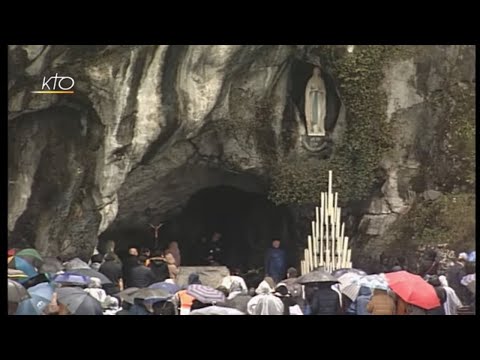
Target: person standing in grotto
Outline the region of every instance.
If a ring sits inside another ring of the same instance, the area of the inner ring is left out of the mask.
[[[281,243],[279,239],[274,239],[272,242],[272,247],[268,249],[265,258],[265,269],[264,269],[266,277],[272,277],[276,283],[280,282],[281,280],[285,278],[286,270],[286,255],[285,250],[280,248]]]

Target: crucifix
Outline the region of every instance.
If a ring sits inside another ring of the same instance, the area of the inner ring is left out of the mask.
[[[152,224],[149,224],[151,228],[153,228],[155,232],[154,234],[155,238],[155,249],[157,248],[158,244],[157,245],[158,239],[158,231],[163,225],[163,223],[161,223],[156,226]]]

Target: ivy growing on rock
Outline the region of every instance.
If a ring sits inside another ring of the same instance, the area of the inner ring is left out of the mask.
[[[427,175],[435,180],[435,186],[444,191],[475,191],[475,90],[472,84],[446,82],[443,91],[435,93],[429,98],[433,108],[437,109],[442,115],[438,132],[438,136],[434,148],[431,161],[427,164]]]
[[[393,59],[397,59],[409,55],[410,48],[384,45],[358,46],[353,53],[347,53],[344,46],[319,46],[314,50],[321,60],[324,68],[331,73],[338,83],[340,96],[347,110],[347,128],[340,144],[336,144],[336,150],[330,159],[316,162],[309,162],[302,159],[284,159],[279,162],[272,176],[270,197],[276,204],[307,203],[318,201],[321,191],[325,191],[329,169],[334,171],[334,186],[341,193],[344,200],[361,200],[367,197],[378,180],[380,162],[383,156],[391,147],[391,127],[387,120],[387,97],[381,85],[384,78],[384,68]]]
[[[387,236],[393,238],[391,249],[399,248],[399,249],[415,251],[419,244],[449,244],[449,247],[457,251],[464,251],[475,246],[475,194],[467,194],[449,194],[443,195],[435,201],[420,201],[414,204],[411,210],[401,218],[389,232]]]

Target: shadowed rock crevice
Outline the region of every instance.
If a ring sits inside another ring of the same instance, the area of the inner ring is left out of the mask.
[[[21,180],[24,167],[18,168],[18,165],[22,166],[25,162],[36,161],[36,170],[32,178],[31,195],[27,200],[26,209],[17,220],[9,240],[10,246],[33,246],[46,253],[80,254],[86,257],[93,248],[90,239],[96,236],[100,216],[91,197],[96,167],[90,165],[95,159],[95,153],[91,151],[92,143],[88,136],[95,132],[97,139],[100,128],[93,119],[81,121],[83,115],[69,108],[63,107],[26,115],[10,124],[10,139],[23,138],[33,129],[37,129],[34,137],[28,137],[28,144],[23,145],[11,140],[9,144],[9,153],[13,161],[9,162],[9,177],[13,182],[10,187],[25,185]],[[15,211],[15,203],[10,203],[8,208]],[[90,127],[90,131],[82,130],[83,126]],[[28,198],[27,191],[22,194]],[[73,226],[63,226],[67,223]],[[31,148],[32,152],[27,151]]]

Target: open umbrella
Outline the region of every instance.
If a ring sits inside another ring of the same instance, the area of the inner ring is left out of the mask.
[[[433,286],[428,283],[420,276],[404,271],[399,271],[397,272],[388,273],[384,275],[391,289],[406,302],[424,309],[429,310],[440,306],[440,302]]]
[[[51,301],[53,294],[54,290],[49,283],[41,283],[28,289],[28,293],[31,295],[30,299],[25,300],[20,303],[16,313],[16,315],[42,315],[44,310],[48,305]]]
[[[39,274],[31,263],[21,257],[15,256],[14,256],[12,260],[9,264],[9,268],[11,268],[23,271],[28,277],[33,277]]]
[[[181,289],[178,285],[170,283],[164,282],[157,282],[159,283],[155,283],[149,286],[149,288],[154,289],[161,289],[166,291],[171,294],[174,294],[181,290]]]
[[[246,315],[246,314],[238,310],[233,308],[223,307],[212,305],[213,306],[208,306],[200,309],[191,311],[188,315]]]
[[[347,273],[353,273],[364,276],[365,275],[367,275],[367,273],[362,270],[357,269],[353,268],[341,268],[343,269],[338,269],[332,272],[332,275],[338,278],[343,275]]]
[[[327,282],[338,283],[338,280],[332,275],[326,271],[321,269],[318,269],[304,275],[300,277],[297,281],[297,283],[304,284],[322,282]]]
[[[225,295],[220,291],[215,289],[208,286],[196,284],[192,284],[187,287],[187,294],[192,296],[199,301],[206,304],[213,304],[223,302],[225,302]]]
[[[43,259],[43,263],[38,270],[42,273],[48,273],[55,274],[60,271],[64,270],[64,268],[62,264],[57,258],[53,257],[46,257]]]
[[[50,278],[45,274],[38,274],[38,275],[25,279],[23,279],[19,280],[26,289],[28,289],[38,284],[46,282],[50,282]]]
[[[26,299],[30,298],[30,296],[27,290],[19,283],[10,279],[8,279],[8,302],[19,303]]]
[[[349,298],[353,301],[355,301],[358,295],[361,286],[358,283],[362,275],[352,272],[347,272],[340,276],[338,279],[340,283],[339,286],[339,290]]]
[[[27,279],[28,277],[24,272],[20,270],[12,269],[9,268],[8,271],[8,278],[13,279]]]
[[[80,269],[90,269],[90,266],[79,258],[75,258],[68,261],[63,264],[65,269],[67,270]]]
[[[100,279],[101,285],[112,284],[111,280],[103,274],[90,268],[81,268],[77,269],[74,269],[68,270],[69,273],[81,275],[86,276],[91,278],[94,277]]]
[[[34,264],[38,262],[43,262],[43,259],[36,249],[31,248],[27,248],[16,252],[15,256],[18,256],[23,258],[28,261],[32,264]]]
[[[133,305],[134,303],[134,301],[133,294],[139,290],[139,288],[135,287],[130,287],[132,288],[128,288],[114,295],[119,298],[123,301]]]
[[[87,276],[82,275],[78,274],[74,274],[67,272],[56,275],[53,279],[53,281],[60,284],[67,284],[72,285],[85,286],[89,284],[91,279]]]
[[[162,301],[160,300],[165,300],[169,299],[172,295],[165,290],[161,289],[142,288],[130,295],[133,299],[148,300],[152,301],[153,300]]]
[[[72,315],[103,315],[103,311],[100,302],[95,299],[82,289],[73,287],[63,287],[56,290],[57,294],[57,299],[58,303],[64,304],[69,310]]]
[[[352,282],[360,287],[364,286],[373,289],[387,290],[389,289],[389,285],[387,281],[383,275],[378,274],[374,274],[370,275],[362,276],[361,277],[355,280]]]

